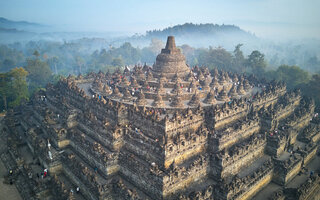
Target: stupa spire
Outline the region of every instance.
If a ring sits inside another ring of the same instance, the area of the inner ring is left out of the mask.
[[[168,36],[166,45],[165,49],[169,50],[173,50],[176,49],[175,39],[174,36]]]
[[[167,42],[165,48],[161,50],[161,53],[157,56],[156,61],[153,67],[152,72],[154,77],[160,77],[160,75],[164,76],[168,79],[171,79],[176,75],[180,78],[184,79],[189,73],[190,72],[190,68],[186,65],[185,58],[185,57],[181,52],[179,48],[176,48],[174,36],[168,36]]]

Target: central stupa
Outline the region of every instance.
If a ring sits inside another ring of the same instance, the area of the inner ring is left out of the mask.
[[[176,73],[181,79],[181,77],[185,77],[190,72],[190,68],[186,65],[185,58],[185,56],[181,53],[180,49],[176,48],[175,42],[175,38],[172,36],[168,36],[167,42],[165,48],[161,50],[161,52],[158,56],[157,55],[156,62],[153,67],[153,71],[154,77],[158,77],[163,76],[170,79],[174,77]]]

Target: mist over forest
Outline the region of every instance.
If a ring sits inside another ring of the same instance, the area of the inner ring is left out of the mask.
[[[320,39],[306,39],[302,38],[293,40],[262,39],[236,25],[201,24],[188,23],[155,30],[148,30],[143,34],[129,34],[117,32],[62,32],[51,26],[23,21],[17,22],[0,17],[0,69],[1,75],[0,88],[2,96],[0,103],[0,109],[3,110],[18,105],[22,99],[28,99],[32,93],[44,87],[47,83],[56,81],[62,76],[75,75],[101,71],[105,72],[128,66],[148,64],[152,65],[161,49],[164,48],[167,36],[171,35],[175,36],[177,44],[184,54],[189,66],[199,65],[207,67],[211,70],[216,68],[239,73],[252,74],[262,79],[284,81],[290,90],[297,87],[303,90],[304,94],[314,97],[319,104],[320,100]]]

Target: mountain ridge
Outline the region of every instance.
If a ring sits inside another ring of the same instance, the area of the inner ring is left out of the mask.
[[[154,30],[146,31],[146,35],[147,37],[154,36],[160,34],[168,34],[166,35],[174,34],[178,36],[184,34],[192,34],[196,33],[209,34],[207,33],[215,34],[221,32],[227,32],[234,31],[245,34],[249,34],[249,35],[253,36],[252,34],[246,31],[235,25],[223,24],[222,25],[211,23],[202,23],[198,24],[190,23],[185,23],[183,24],[178,24],[173,26],[167,27],[161,30]]]
[[[2,17],[0,17],[0,28],[9,30],[11,29],[15,29],[18,31],[25,31],[32,32],[39,29],[46,27],[45,25],[37,23],[25,21],[18,21],[10,20],[6,18]]]

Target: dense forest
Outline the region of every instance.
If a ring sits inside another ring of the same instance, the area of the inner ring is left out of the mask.
[[[241,32],[241,29],[235,26],[205,24],[201,25],[186,24],[165,29],[161,31],[157,30],[147,32],[145,37],[150,37],[148,46],[142,47],[135,47],[129,41],[124,41],[118,46],[101,39],[95,38],[85,38],[67,41],[51,41],[43,40],[37,41],[19,42],[0,45],[0,110],[2,111],[17,105],[23,100],[27,100],[33,93],[41,88],[44,88],[47,83],[57,81],[60,76],[67,76],[70,74],[84,74],[94,71],[112,71],[119,67],[123,67],[127,65],[143,64],[146,63],[152,65],[156,58],[156,56],[165,45],[164,40],[160,39],[165,35],[183,35],[187,32],[192,35],[193,32],[214,34],[214,32],[222,32],[228,30],[237,30]],[[278,55],[273,57],[269,51],[264,52],[258,48],[244,51],[247,44],[235,44],[232,50],[227,49],[220,46],[214,47],[210,46],[206,48],[202,47],[194,47],[187,44],[183,44],[179,46],[186,57],[189,66],[205,66],[210,69],[217,68],[239,73],[252,74],[261,79],[284,81],[289,89],[297,87],[301,89],[304,94],[314,98],[319,106],[320,103],[320,61],[317,54],[309,51],[303,55],[303,61],[298,66],[299,52],[303,51],[304,47],[300,46],[289,48],[291,46],[281,47],[278,52],[283,51],[290,57]],[[176,41],[180,41],[179,36]]]

